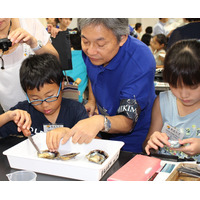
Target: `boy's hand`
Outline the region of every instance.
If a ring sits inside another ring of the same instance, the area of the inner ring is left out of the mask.
[[[9,112],[10,119],[14,121],[18,127],[18,132],[19,132],[23,131],[21,132],[25,133],[25,136],[30,135],[30,129],[32,122],[31,117],[29,113],[23,110],[17,109],[16,110],[10,111]]]
[[[26,136],[27,137],[31,135],[31,131],[26,129],[21,129],[21,130],[25,137]]]
[[[59,147],[60,140],[66,135],[67,135],[70,129],[65,127],[60,127],[62,128],[57,128],[52,130],[48,132],[47,131],[46,138],[46,142],[47,146],[50,151],[57,151]]]
[[[172,150],[181,151],[190,156],[193,156],[200,153],[200,138],[189,138],[187,139],[179,140],[179,142],[181,145],[188,144],[190,145],[179,147],[181,148],[172,148],[174,149]]]
[[[168,140],[168,135],[167,137],[166,133],[162,133],[157,131],[153,133],[149,139],[145,148],[145,150],[148,156],[149,154],[150,156],[150,149],[152,148],[156,150],[158,150],[159,147],[163,148],[164,146],[165,145],[170,146],[170,144]]]

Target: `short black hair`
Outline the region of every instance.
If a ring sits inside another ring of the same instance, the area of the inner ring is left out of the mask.
[[[141,41],[147,45],[148,47],[150,45],[150,41],[152,37],[150,34],[147,33],[143,34],[143,35],[141,39]]]
[[[31,55],[23,61],[20,70],[20,82],[22,87],[25,92],[27,92],[27,90],[32,90],[35,88],[39,89],[41,87],[46,83],[50,84],[55,83],[59,86],[62,81],[63,81],[64,77],[60,63],[57,58],[53,55],[44,53],[46,54],[36,55]]]
[[[186,40],[182,40],[175,43],[169,48],[165,57],[164,64],[163,79],[171,85],[176,88],[178,86],[176,85],[182,86],[182,83],[187,86],[194,86],[200,83],[200,40],[190,39]]]
[[[140,23],[136,23],[135,26],[135,30],[137,30],[143,25]]]
[[[152,26],[148,26],[145,30],[146,33],[152,34],[153,30]]]

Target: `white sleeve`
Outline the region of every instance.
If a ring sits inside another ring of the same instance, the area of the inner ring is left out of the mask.
[[[159,55],[161,57],[165,58],[166,54],[166,51],[164,50],[160,50]]]

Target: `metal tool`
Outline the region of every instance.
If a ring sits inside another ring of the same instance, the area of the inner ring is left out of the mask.
[[[28,138],[35,148],[40,155],[41,153],[41,151],[40,150],[33,140],[34,139],[30,136],[28,136]]]
[[[197,177],[200,178],[200,170],[199,170],[195,167],[188,167],[183,165],[183,166],[177,169],[179,172],[187,174],[191,176]]]

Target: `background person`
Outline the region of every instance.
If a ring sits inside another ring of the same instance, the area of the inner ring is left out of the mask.
[[[62,31],[71,30],[68,28],[72,21],[72,18],[57,18],[57,21],[59,21],[59,29],[61,29]]]
[[[142,28],[142,24],[140,23],[136,23],[135,25],[135,29],[137,33],[138,37],[137,39],[141,40],[142,34],[141,36]]]
[[[30,19],[6,18],[0,18],[0,39],[7,38],[11,40],[12,46],[8,50],[4,52],[2,57],[4,62],[4,69],[0,69],[0,103],[4,111],[8,110],[19,102],[25,100],[26,98],[25,94],[21,87],[19,77],[19,69],[23,60],[31,54],[37,54],[50,53],[56,55],[58,58],[58,54],[52,45],[50,41],[50,37],[44,27],[37,19],[33,19],[29,18]],[[0,65],[3,65],[3,62],[0,62]],[[0,54],[3,52],[0,50]]]
[[[48,32],[50,33],[53,38],[55,38],[57,35],[59,31],[67,31],[72,30],[68,28],[72,21],[72,18],[55,18],[55,20],[58,26],[58,29],[57,27],[53,27],[53,25],[52,24],[48,24],[47,27]]]
[[[166,50],[167,42],[167,37],[163,34],[159,34],[157,35],[156,35],[151,39],[150,46],[156,62],[156,68],[163,68],[164,66],[164,61],[166,53],[165,48]]]
[[[155,24],[155,26],[153,28],[153,33],[152,35],[154,36],[159,34],[163,34],[167,37],[171,37],[170,36],[173,31],[174,30],[169,31],[165,29],[166,23],[168,22],[169,18],[159,18],[159,20],[157,24]]]
[[[151,26],[148,26],[145,30],[145,35],[144,33],[141,39],[142,43],[143,41],[148,47],[150,44],[150,40],[151,42],[152,35],[151,35],[153,30]]]
[[[182,26],[175,29],[172,33],[170,37],[167,45],[167,49],[169,49],[171,45],[180,40],[189,39],[200,39],[200,18],[185,18],[185,19],[188,23]]]
[[[58,28],[59,28],[58,23],[59,23],[57,19],[58,18],[46,18],[47,25],[51,24],[53,27]]]

